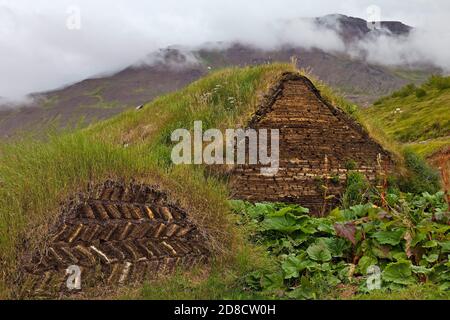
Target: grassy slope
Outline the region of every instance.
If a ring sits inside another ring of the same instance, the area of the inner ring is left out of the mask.
[[[59,204],[76,191],[84,189],[90,181],[100,182],[109,177],[126,179],[135,178],[147,183],[156,183],[167,189],[176,200],[191,213],[194,221],[207,231],[216,254],[216,259],[208,272],[200,271],[180,282],[174,282],[174,289],[171,293],[166,291],[166,298],[171,298],[185,286],[192,298],[206,298],[245,297],[235,286],[246,273],[254,268],[269,267],[264,253],[243,241],[238,228],[233,226],[227,199],[228,193],[224,182],[206,175],[203,167],[183,166],[174,167],[170,165],[171,133],[175,128],[192,128],[194,120],[202,120],[205,127],[230,128],[244,125],[253,113],[261,96],[282,71],[292,71],[290,65],[272,65],[239,69],[235,68],[218,71],[178,92],[161,97],[146,105],[143,110],[126,112],[109,120],[98,123],[85,129],[50,137],[46,142],[28,139],[0,145],[0,298],[13,295],[16,288],[10,284],[14,282],[18,266],[18,256],[23,248],[38,248],[42,237],[57,216]],[[327,99],[360,118],[354,106],[337,97],[322,84],[316,83]],[[162,296],[147,288],[137,294],[149,298]],[[160,287],[170,288],[170,283],[164,282]],[[230,97],[237,101],[232,104]],[[136,293],[126,293],[134,297]]]
[[[365,118],[370,121],[379,126],[391,137],[400,142],[408,145],[425,157],[430,155],[436,151],[445,147],[450,146],[450,88],[447,88],[446,82],[450,82],[450,77],[446,78],[441,78],[436,86],[436,80],[431,79],[420,88],[410,87],[406,87],[390,96],[379,100],[371,107],[367,111]]]
[[[44,142],[30,139],[0,144],[0,298],[11,296],[16,288],[10,284],[15,282],[18,266],[18,256],[23,248],[39,248],[40,241],[57,215],[59,204],[76,191],[85,189],[89,181],[100,182],[109,177],[126,179],[133,178],[149,183],[156,183],[169,190],[174,198],[190,212],[196,222],[207,231],[216,253],[224,260],[228,250],[233,252],[233,256],[238,257],[240,243],[236,232],[231,232],[228,213],[227,190],[224,183],[213,178],[207,178],[201,167],[184,166],[172,167],[169,160],[171,151],[170,134],[176,128],[192,128],[194,120],[203,120],[205,127],[233,127],[250,116],[256,107],[258,95],[265,91],[274,76],[289,69],[285,64],[264,67],[240,69],[229,69],[217,72],[176,93],[164,96],[145,106],[144,110],[126,112],[112,119],[75,132],[52,136]],[[257,263],[258,259],[250,256],[243,265],[247,268]],[[237,102],[232,105],[228,97],[234,97]]]

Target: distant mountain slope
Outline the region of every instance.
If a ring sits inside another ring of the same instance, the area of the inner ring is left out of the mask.
[[[85,80],[81,82],[55,91],[33,95],[34,102],[30,105],[9,110],[0,109],[0,136],[9,136],[21,130],[40,129],[53,123],[57,126],[65,126],[79,122],[90,123],[97,120],[108,118],[125,110],[149,101],[162,94],[176,90],[201,77],[211,70],[231,66],[243,66],[263,64],[274,62],[289,62],[293,56],[298,57],[298,67],[310,69],[312,74],[337,89],[350,100],[361,105],[367,105],[379,98],[411,82],[421,83],[436,69],[428,67],[421,67],[415,70],[404,67],[395,68],[370,64],[363,60],[355,60],[344,54],[333,52],[327,52],[317,49],[307,49],[291,46],[285,46],[276,50],[261,50],[248,45],[236,43],[218,48],[201,49],[187,52],[179,48],[169,48],[152,55],[151,64],[130,67],[114,75]],[[368,29],[366,20],[339,15],[332,15],[316,19],[316,23],[335,30],[347,42],[371,35],[375,36],[380,32],[386,32],[394,36],[407,34],[411,28],[398,22],[383,22],[381,31],[374,32]]]
[[[198,55],[205,64],[222,67],[232,65],[242,66],[247,65],[268,63],[276,61],[288,62],[293,56],[298,58],[298,67],[310,69],[311,73],[326,83],[341,91],[345,96],[356,103],[367,105],[379,98],[413,81],[419,83],[427,78],[434,69],[426,67],[413,70],[406,68],[395,68],[371,64],[359,59],[353,59],[345,54],[334,52],[327,52],[317,49],[308,50],[303,48],[286,46],[277,50],[263,50],[240,44],[236,44],[225,50],[199,50]]]
[[[352,17],[340,14],[332,14],[321,17],[315,18],[317,24],[336,31],[342,38],[348,42],[359,40],[369,35],[382,33],[397,36],[401,36],[408,35],[413,28],[398,21],[381,21],[380,24],[381,29],[370,28],[366,20],[360,18]]]
[[[162,94],[179,89],[199,78],[207,72],[203,68],[193,67],[186,67],[178,69],[173,69],[163,65],[131,67],[111,76],[86,80],[64,88],[50,92],[33,95],[34,100],[32,104],[20,108],[0,110],[0,136],[10,135],[18,131],[33,128],[40,128],[50,124],[62,126],[80,121],[87,123],[108,118],[121,112],[128,108],[147,102]]]

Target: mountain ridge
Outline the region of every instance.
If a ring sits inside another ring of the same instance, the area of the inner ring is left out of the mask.
[[[368,63],[362,59],[355,59],[344,53],[330,52],[315,48],[307,49],[298,46],[286,45],[276,49],[260,49],[254,46],[240,43],[233,43],[220,46],[214,46],[192,50],[173,47],[162,49],[148,56],[149,64],[145,60],[139,64],[132,65],[112,75],[87,79],[60,89],[32,95],[33,103],[10,110],[0,110],[0,136],[6,137],[24,129],[45,127],[53,123],[59,128],[82,121],[86,124],[106,118],[151,100],[162,94],[177,90],[207,74],[211,70],[233,66],[259,65],[274,62],[290,62],[292,57],[297,57],[297,67],[308,69],[317,77],[338,90],[353,102],[363,105],[368,105],[380,97],[411,82],[420,83],[436,70],[428,66],[420,66],[417,71],[409,67],[396,68]],[[336,14],[315,19],[318,26],[328,22],[327,28],[334,28],[346,43],[374,34],[363,19],[339,15],[340,20],[331,26],[329,21],[336,18]],[[382,22],[380,26],[394,36],[405,35],[413,28],[398,22]]]

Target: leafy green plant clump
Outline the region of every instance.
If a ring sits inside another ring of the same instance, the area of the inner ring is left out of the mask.
[[[425,192],[434,193],[440,190],[440,179],[439,172],[432,168],[418,155],[413,151],[409,149],[405,149],[403,153],[406,168],[409,170],[407,176],[400,178],[397,183],[401,190],[407,192],[414,193],[418,193]]]
[[[417,88],[419,89],[416,89],[415,94],[417,98],[421,98],[426,96],[427,93],[425,89],[421,88]]]
[[[342,199],[343,205],[346,208],[362,203],[365,198],[370,187],[369,183],[364,175],[358,172],[354,171],[350,171],[347,177],[347,186],[346,190],[343,195]]]
[[[410,84],[395,92],[391,95],[391,97],[395,98],[399,97],[404,98],[409,96],[415,93],[416,89],[416,87],[414,84]]]
[[[439,90],[445,90],[450,88],[450,77],[445,77],[438,75],[434,75],[430,77],[430,78],[426,83],[425,85],[426,87],[435,88]]]
[[[272,271],[255,271],[247,276],[247,285],[249,289],[263,293],[270,297],[294,299],[309,299],[324,298],[341,290],[350,291],[352,295],[369,293],[368,281],[372,265],[380,268],[381,291],[390,293],[421,284],[434,285],[441,294],[448,297],[450,286],[450,217],[444,195],[442,192],[432,195],[427,193],[419,196],[408,194],[398,195],[388,194],[389,209],[383,209],[372,203],[357,205],[345,210],[336,209],[326,218],[309,217],[307,209],[294,205],[264,203],[255,205],[240,201],[232,201],[234,211],[239,215],[241,224],[245,225],[251,232],[250,238],[257,244],[265,247],[270,255],[277,260]]]

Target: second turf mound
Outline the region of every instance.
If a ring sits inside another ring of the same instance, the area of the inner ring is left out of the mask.
[[[66,270],[72,266],[80,268],[81,289],[90,288],[102,285],[121,285],[139,282],[172,272],[177,266],[190,268],[194,265],[207,262],[210,254],[204,236],[190,220],[187,213],[175,204],[169,201],[164,193],[152,186],[136,184],[126,184],[109,181],[102,185],[91,189],[85,194],[80,194],[63,208],[58,221],[51,232],[49,241],[42,252],[34,252],[25,257],[25,270],[24,285],[32,295],[47,295],[69,293],[66,283],[69,275]]]

